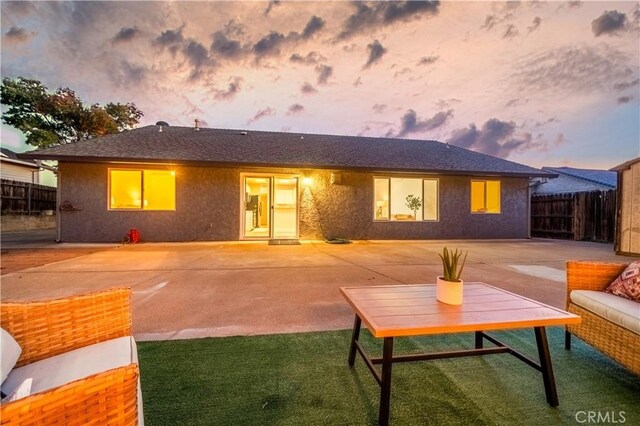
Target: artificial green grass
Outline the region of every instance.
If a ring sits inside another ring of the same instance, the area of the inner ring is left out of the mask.
[[[379,395],[379,387],[358,355],[354,369],[349,368],[346,361],[350,337],[350,330],[327,332],[155,342],[140,342],[138,346],[145,417],[147,425],[358,425],[377,424]],[[564,350],[562,328],[552,328],[548,333],[560,404],[557,409],[547,405],[541,374],[508,354],[395,364],[393,368],[391,407],[391,422],[396,425],[519,424],[546,425],[584,423],[590,411],[631,424],[640,424],[640,379],[574,337],[572,351]],[[395,354],[473,348],[473,334],[466,334],[395,339]],[[534,332],[527,330],[492,334],[537,360]],[[361,338],[370,355],[380,356],[382,342],[363,330]]]

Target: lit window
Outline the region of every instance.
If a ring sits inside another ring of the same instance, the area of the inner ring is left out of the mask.
[[[423,220],[428,221],[438,221],[438,179],[424,179],[423,182],[423,197],[424,203]]]
[[[486,180],[481,181],[477,180],[473,180],[471,183],[471,213],[500,213],[500,181]]]
[[[115,209],[140,209],[141,205],[142,187],[141,188],[142,176],[142,171],[136,170],[110,170],[110,208]]]
[[[438,221],[438,179],[397,178],[375,178],[374,183],[374,220],[408,221]]]
[[[109,170],[109,209],[156,210],[175,210],[175,172],[164,170]]]
[[[374,218],[377,220],[389,220],[389,179],[374,179],[375,204],[374,209]]]
[[[175,172],[160,170],[145,170],[143,182],[144,206],[144,210],[175,210]]]

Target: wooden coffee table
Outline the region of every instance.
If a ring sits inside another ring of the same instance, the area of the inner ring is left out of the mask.
[[[354,366],[356,351],[360,354],[381,388],[379,415],[380,426],[389,424],[392,363],[503,353],[510,354],[542,373],[547,402],[552,406],[558,406],[558,400],[546,334],[545,327],[581,323],[581,317],[483,283],[465,283],[463,304],[459,306],[449,305],[436,301],[436,285],[403,285],[360,287],[342,287],[341,292],[356,313],[348,360],[350,366]],[[475,331],[475,348],[457,351],[393,356],[393,342],[395,337],[435,334],[467,332]],[[485,333],[487,331],[523,328],[534,327],[539,359],[538,363]],[[371,358],[365,352],[359,341],[359,337],[362,321],[376,338],[383,338],[383,358]],[[484,340],[494,343],[492,347],[483,347]],[[380,373],[375,364],[383,364]]]

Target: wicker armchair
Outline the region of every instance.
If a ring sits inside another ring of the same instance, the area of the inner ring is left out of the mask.
[[[640,375],[640,335],[605,319],[571,302],[569,295],[572,290],[584,290],[603,291],[625,268],[628,264],[598,262],[570,261],[567,264],[567,310],[582,317],[582,324],[567,326],[565,334],[565,348],[570,350],[571,334],[575,335],[621,364],[636,374]]]
[[[0,306],[0,325],[10,333],[21,346],[22,352],[16,366],[18,367],[73,350],[108,340],[131,335],[130,289],[115,289],[87,295],[40,302],[3,302]],[[2,404],[0,414],[1,424],[21,425],[42,424],[108,424],[131,425],[138,423],[138,364],[130,364],[81,379],[50,390],[37,393],[22,399]]]

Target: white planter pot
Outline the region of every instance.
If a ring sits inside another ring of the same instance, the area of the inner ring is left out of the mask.
[[[438,277],[437,280],[437,293],[436,291],[437,300],[443,303],[454,305],[461,305],[463,300],[463,281],[453,282],[445,281],[442,277]]]

